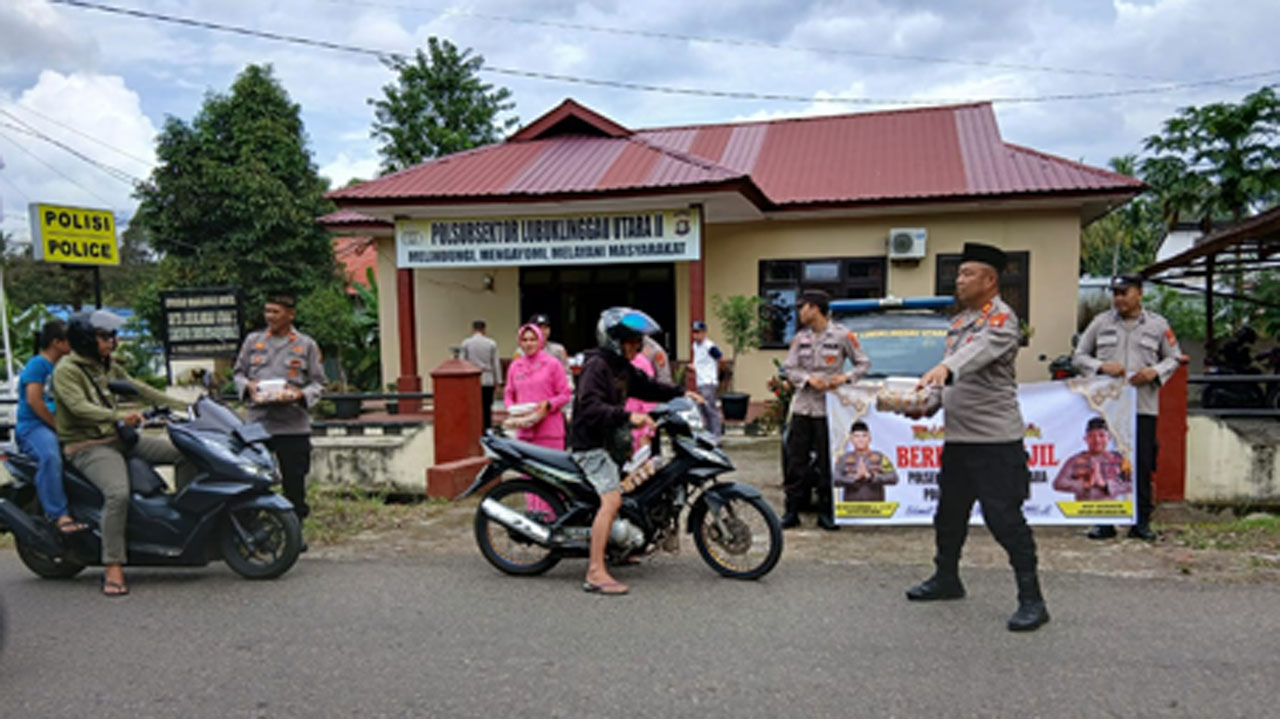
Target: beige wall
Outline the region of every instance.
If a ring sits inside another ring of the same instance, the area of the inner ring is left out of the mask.
[[[1019,355],[1018,372],[1022,382],[1047,378],[1047,363],[1038,360],[1041,353],[1051,358],[1069,350],[1076,317],[1079,216],[1077,210],[1053,210],[984,212],[804,221],[771,220],[739,224],[710,224],[705,226],[706,308],[711,337],[722,342],[717,321],[711,311],[712,296],[758,293],[758,260],[787,258],[883,256],[890,227],[925,227],[928,231],[928,257],[916,264],[891,264],[887,291],[899,298],[934,294],[935,255],[960,252],[964,241],[986,241],[1010,251],[1030,252],[1030,323],[1036,334]],[[485,319],[505,358],[514,354],[519,318],[519,268],[414,271],[419,367],[426,391],[430,391],[429,374],[469,332],[472,319]],[[380,294],[384,378],[391,382],[399,374],[396,309],[394,239],[379,240],[379,276],[387,279]],[[773,357],[784,358],[783,350],[761,350],[741,357],[737,388],[763,399]],[[676,357],[688,357],[688,327],[691,320],[688,264],[678,263],[675,274],[677,300]],[[493,290],[482,288],[486,273],[494,276]]]
[[[708,319],[711,338],[720,340],[718,322],[710,314],[713,295],[757,294],[759,259],[885,256],[888,231],[895,227],[925,227],[928,231],[928,256],[916,265],[891,263],[887,291],[900,298],[935,294],[935,255],[960,252],[964,241],[985,241],[1009,251],[1030,251],[1030,323],[1036,331],[1029,345],[1019,353],[1018,372],[1022,382],[1047,378],[1047,364],[1038,360],[1040,353],[1052,357],[1069,350],[1075,326],[1079,228],[1079,214],[1070,210],[1039,211],[975,213],[801,221],[774,220],[765,222],[707,226],[706,254]],[[764,398],[765,384],[772,373],[772,358],[784,359],[784,350],[761,350],[740,358],[736,389]]]

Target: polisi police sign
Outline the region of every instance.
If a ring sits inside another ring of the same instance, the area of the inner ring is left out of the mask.
[[[119,260],[115,218],[110,210],[75,207],[36,203],[31,203],[28,208],[32,226],[33,253],[36,260],[55,263],[85,265],[119,265]]]

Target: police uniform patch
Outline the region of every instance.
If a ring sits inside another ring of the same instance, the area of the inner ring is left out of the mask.
[[[1165,333],[1165,338],[1168,343],[1170,347],[1176,346],[1176,337],[1174,332],[1172,328],[1168,328]]]
[[[860,344],[855,332],[850,331],[848,334],[848,338],[855,349],[860,349]]]
[[[990,325],[995,328],[1002,328],[1010,315],[1007,313],[1002,313],[990,317]]]

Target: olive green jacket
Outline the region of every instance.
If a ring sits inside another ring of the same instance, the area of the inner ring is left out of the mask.
[[[115,437],[115,422],[138,410],[120,409],[108,387],[108,381],[124,380],[133,385],[148,404],[164,405],[179,410],[185,410],[187,404],[129,376],[120,364],[113,362],[108,370],[101,361],[88,359],[72,351],[59,361],[53,373],[53,392],[56,402],[55,418],[59,440],[65,446],[87,441]],[[110,404],[104,407],[103,396]]]

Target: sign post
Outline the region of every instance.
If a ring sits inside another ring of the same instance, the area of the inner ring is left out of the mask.
[[[173,379],[170,362],[174,359],[234,358],[238,353],[242,337],[243,320],[239,287],[216,287],[164,291],[160,293],[163,311],[163,340],[166,358],[166,369],[171,384]]]
[[[89,267],[93,270],[96,308],[102,309],[100,267],[119,265],[118,243],[114,215],[111,210],[36,203],[30,203],[29,213],[32,229],[33,255],[37,261]]]

